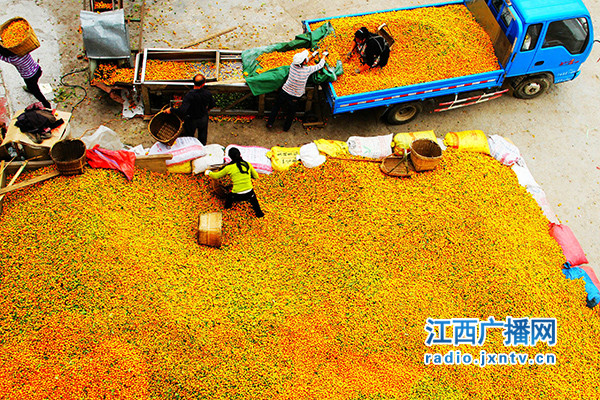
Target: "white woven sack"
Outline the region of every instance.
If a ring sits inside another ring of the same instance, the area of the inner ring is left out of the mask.
[[[225,157],[224,161],[228,163],[232,160],[227,156],[230,148],[235,147],[239,150],[242,157],[245,161],[251,164],[258,173],[269,174],[273,172],[271,161],[266,155],[269,149],[261,147],[255,146],[247,146],[233,145],[233,144],[227,146],[225,150]]]
[[[196,159],[192,161],[192,174],[199,174],[203,172],[212,166],[222,164],[224,163],[224,147],[218,144],[211,144],[204,146],[204,148],[207,154],[204,156]]]
[[[300,147],[298,158],[302,162],[305,167],[310,168],[314,168],[319,166],[326,161],[326,157],[319,152],[317,145],[313,141]]]
[[[379,136],[369,137],[351,136],[347,141],[349,153],[353,155],[376,159],[382,159],[392,154],[392,148],[391,144],[393,139],[393,134]]]
[[[148,155],[165,154],[172,154],[173,158],[169,160],[166,160],[166,165],[174,165],[184,163],[206,155],[206,152],[203,145],[197,138],[187,136],[183,137],[178,137],[171,147],[163,143],[157,142],[150,148]]]

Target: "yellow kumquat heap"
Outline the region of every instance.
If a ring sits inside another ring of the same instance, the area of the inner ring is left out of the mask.
[[[94,72],[94,76],[93,81],[97,81],[102,82],[107,85],[111,86],[117,83],[121,83],[132,84],[134,80],[134,68],[120,68],[113,64],[99,64]]]
[[[333,85],[337,95],[341,96],[433,81],[498,70],[499,66],[490,37],[477,22],[467,8],[463,5],[447,5],[438,7],[427,7],[405,10],[385,12],[353,17],[338,18],[330,20],[336,34],[327,35],[319,44],[319,48],[329,50],[328,65],[334,65],[338,60],[342,60],[344,72]],[[374,34],[382,23],[387,23],[386,29],[395,40],[387,66],[356,75],[352,73],[361,65],[356,54],[349,62],[344,58],[351,48],[355,32],[364,25]],[[318,28],[322,23],[311,25],[312,30]]]
[[[30,28],[28,22],[22,19],[18,19],[10,23],[2,33],[1,38],[3,47],[10,48],[18,45],[24,41],[27,37]]]
[[[264,53],[257,57],[257,61],[261,67],[255,71],[259,74],[268,70],[276,68],[283,66],[289,66],[292,62],[294,55],[304,50],[305,49],[297,49],[284,52],[276,52]],[[307,65],[314,65],[314,59],[311,59]]]
[[[0,391],[5,399],[45,398],[208,399],[595,399],[600,398],[600,319],[596,311],[585,308],[584,282],[566,280],[560,270],[565,257],[548,232],[548,223],[534,199],[520,186],[512,170],[482,154],[446,150],[438,169],[401,180],[382,175],[377,164],[329,159],[322,167],[307,169],[298,164],[287,171],[260,176],[254,185],[266,217],[257,220],[248,204],[239,203],[229,210],[210,192],[209,177],[178,174],[161,175],[138,169],[130,183],[117,171],[86,168],[83,175],[57,178],[7,194],[0,220],[0,310]],[[526,317],[557,318],[557,345],[504,347],[501,329],[490,329],[483,346],[425,346],[427,318],[474,318],[485,321],[492,315],[498,321]],[[491,353],[555,353],[556,365],[501,365],[482,368],[471,365],[423,365],[424,353],[445,353],[451,349],[478,356],[482,350]],[[223,211],[223,248],[199,246],[194,238],[199,214]],[[24,180],[49,170],[28,173]]]
[[[94,1],[94,10],[99,11],[108,10],[112,10],[113,8],[113,6],[112,2],[106,2],[98,1]]]

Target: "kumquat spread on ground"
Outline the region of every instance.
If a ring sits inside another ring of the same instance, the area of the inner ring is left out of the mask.
[[[2,32],[0,36],[2,43],[3,47],[10,48],[16,46],[20,44],[26,39],[30,29],[28,22],[22,19],[18,19],[11,22]]]
[[[344,73],[332,84],[338,96],[350,95],[362,92],[379,90],[451,78],[497,70],[499,66],[490,37],[476,21],[465,5],[445,5],[438,7],[430,7],[407,10],[384,12],[360,16],[329,19],[335,31],[321,40],[318,46],[323,50],[328,50],[330,54],[327,59],[328,65],[335,65],[338,59],[342,61]],[[356,55],[348,62],[344,56],[350,51],[355,32],[364,25],[371,33],[376,33],[379,25],[387,23],[386,29],[395,40],[387,66],[356,75],[352,72],[361,65]],[[312,30],[320,27],[320,23],[311,25]]]
[[[402,179],[382,175],[377,164],[330,159],[319,168],[307,169],[298,164],[287,171],[260,176],[254,187],[266,217],[257,220],[248,204],[238,202],[230,211],[210,192],[209,177],[178,174],[157,174],[138,169],[131,183],[116,171],[86,168],[82,175],[56,178],[6,195],[0,220],[1,250],[0,255],[0,391],[6,399],[44,398],[209,399],[598,399],[600,323],[598,313],[585,307],[584,281],[568,281],[560,271],[565,257],[548,231],[548,222],[534,199],[520,186],[512,170],[483,154],[447,150],[437,170]],[[556,344],[505,347],[500,329],[489,329],[484,345],[425,345],[427,319],[466,318],[485,320],[492,316],[499,320],[528,317],[557,319]],[[450,351],[495,353],[556,354],[556,365],[424,365],[423,354]],[[199,214],[223,211],[223,246],[219,249],[197,245],[195,237]],[[29,173],[23,180],[49,171],[44,169]]]

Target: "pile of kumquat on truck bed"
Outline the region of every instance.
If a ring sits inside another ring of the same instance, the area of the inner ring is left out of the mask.
[[[336,34],[327,35],[319,44],[320,49],[329,51],[328,64],[335,65],[338,59],[342,61],[344,72],[333,85],[337,95],[341,96],[451,78],[497,70],[499,66],[490,37],[477,22],[467,8],[463,5],[446,5],[438,7],[429,7],[406,10],[384,12],[359,16],[330,19]],[[385,67],[357,75],[352,72],[360,65],[356,55],[349,62],[344,59],[350,49],[356,30],[364,26],[374,33],[383,22],[387,24],[386,28],[395,40],[388,63]],[[322,23],[311,25],[311,30],[318,28]]]
[[[114,170],[86,169],[83,175],[59,178],[8,194],[0,220],[0,235],[3,241],[0,256],[0,391],[6,399],[42,398],[213,399],[481,399],[600,398],[600,319],[596,312],[585,307],[584,282],[566,280],[560,270],[565,257],[548,231],[548,221],[509,168],[482,154],[447,150],[437,169],[403,180],[382,175],[377,164],[329,159],[322,167],[307,169],[297,165],[286,171],[261,176],[254,186],[266,216],[256,220],[248,204],[237,204],[229,211],[211,194],[207,177],[177,174],[161,175],[138,169],[131,183]],[[556,345],[505,347],[500,329],[489,329],[484,345],[425,345],[427,319],[473,318],[486,321],[491,316],[501,320],[526,317],[557,318]],[[424,365],[425,353],[445,353],[451,349],[467,353],[554,353],[557,365],[499,365],[482,368],[472,365]],[[223,248],[199,247],[194,238],[199,214],[223,210]]]

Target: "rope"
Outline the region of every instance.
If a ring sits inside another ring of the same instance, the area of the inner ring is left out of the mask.
[[[78,70],[74,70],[68,73],[61,76],[60,81],[61,85],[65,86],[66,87],[79,88],[83,90],[84,91],[84,95],[82,99],[77,102],[71,109],[71,113],[73,113],[74,109],[87,98],[87,90],[83,87],[79,85],[69,84],[64,83],[63,78],[72,75],[76,73],[84,72],[88,70],[88,68],[83,68]]]

